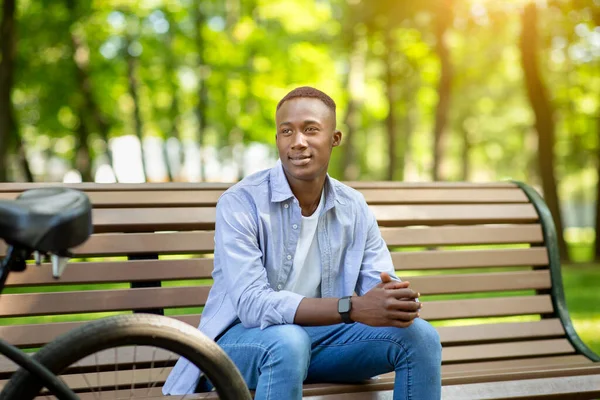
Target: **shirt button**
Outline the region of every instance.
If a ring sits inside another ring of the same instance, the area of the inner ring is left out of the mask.
[[[277,284],[277,289],[280,290],[282,289],[282,285],[280,283],[278,286]]]
[[[292,259],[292,256],[291,255],[287,255],[287,259],[290,260]]]
[[[298,225],[297,224],[293,224],[292,227],[293,229],[297,229],[298,227]]]
[[[285,207],[286,209],[290,207],[289,206],[286,202],[284,205],[284,209]]]

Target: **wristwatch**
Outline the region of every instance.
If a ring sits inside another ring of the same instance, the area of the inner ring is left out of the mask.
[[[351,300],[351,296],[345,296],[347,297],[343,297],[338,300],[338,311],[340,315],[342,320],[345,324],[349,324],[355,322],[351,320],[350,313],[352,307]]]

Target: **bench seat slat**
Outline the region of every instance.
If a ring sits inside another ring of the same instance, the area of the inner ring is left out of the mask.
[[[157,308],[204,306],[211,286],[198,286],[194,287],[177,287],[82,291],[26,294],[0,294],[0,316],[49,315],[90,312],[134,310]],[[523,315],[546,313],[552,313],[552,304],[549,295],[539,295],[459,300],[448,300],[429,302],[425,304],[421,312],[424,319],[431,320],[496,316]]]
[[[549,318],[536,321],[499,323],[455,326],[444,326],[436,327],[441,339],[443,345],[460,344],[470,344],[485,341],[503,341],[523,339],[530,339],[550,337],[563,337],[565,333],[560,320],[556,318]]]
[[[156,367],[152,369],[142,369],[118,371],[119,372],[112,371],[71,374],[60,375],[61,379],[74,391],[86,391],[91,387],[104,389],[102,391],[114,391],[116,382],[124,388],[130,387],[132,383],[147,386],[150,379],[161,387],[165,381],[172,368],[171,367],[163,368]],[[0,382],[0,389],[6,385],[6,379]]]
[[[0,337],[12,344],[19,347],[37,347],[45,345],[59,336],[86,323],[88,321],[78,321],[74,322],[65,322],[43,323],[35,324],[32,330],[32,325],[12,325],[0,326]],[[196,327],[201,319],[199,314],[184,315],[172,316],[170,317],[184,322]]]
[[[444,300],[429,302],[425,302],[420,314],[423,318],[430,321],[459,318],[466,318],[489,317],[520,315],[541,314],[550,314],[553,310],[553,308],[550,295],[539,295],[535,296],[523,296],[488,298],[480,298],[460,300]]]
[[[446,250],[403,252],[391,252],[393,262],[397,270],[403,271],[414,270],[427,270],[461,268],[498,267],[523,266],[541,266],[548,265],[548,260],[547,249],[544,247],[537,247],[533,248],[516,249],[476,250]]]
[[[382,235],[388,246],[425,246],[458,245],[494,244],[517,243],[543,243],[543,237],[540,224],[523,224],[521,225],[455,226],[445,226],[421,228],[398,228],[382,227],[380,228]]]
[[[196,258],[192,259],[162,260],[139,260],[104,262],[89,262],[73,263],[68,266],[60,280],[61,284],[104,283],[173,280],[196,279],[211,278],[213,267],[213,259],[207,258]],[[51,265],[46,263],[37,268],[33,267],[24,273],[10,275],[7,281],[7,286],[20,286],[54,284],[51,274]]]
[[[192,258],[190,259],[162,260],[142,260],[95,262],[72,262],[61,276],[60,284],[103,283],[170,280],[203,279],[211,278],[213,258]],[[548,264],[543,261],[548,259],[544,248],[538,249],[515,249],[482,251],[433,251],[414,253],[401,253],[392,255],[395,265],[401,267],[397,274],[402,278],[402,272],[410,270],[477,267],[521,266],[523,262],[531,261],[528,265],[538,266]],[[445,285],[441,283],[435,286],[427,286],[420,291],[427,294],[442,293],[452,293],[467,292],[491,290],[510,290],[547,288],[549,280],[542,277],[549,272],[537,271],[517,271],[514,276],[506,273],[488,273],[489,279],[483,274],[477,274],[472,276],[485,280],[506,277],[503,281],[491,282],[492,286],[484,286],[479,290],[474,286],[478,283],[467,283],[467,278],[472,275],[460,274],[456,276],[447,275],[443,278],[432,276],[429,285],[442,279],[459,280],[455,285]],[[7,287],[18,286],[53,285],[57,283],[51,275],[51,264],[44,263],[39,267],[30,267],[25,272],[11,274],[7,281]],[[407,277],[406,280],[427,282],[430,277]],[[536,279],[536,283],[527,288],[525,279]],[[506,282],[506,289],[500,286],[500,282]],[[512,277],[521,280],[511,282]],[[523,255],[522,259],[517,256]]]
[[[474,205],[382,205],[370,206],[378,220],[380,226],[438,225],[449,224],[502,223],[530,223],[538,220],[537,214],[532,204],[495,204],[485,205],[478,204]],[[179,207],[175,208],[134,208],[93,209],[94,232],[102,232],[181,230],[210,229],[214,228],[215,218],[215,207]]]
[[[521,189],[517,188],[494,188],[486,189],[478,188],[474,189],[464,188],[459,189],[455,188],[414,188],[410,189],[362,189],[361,192],[369,204],[466,204],[489,203],[528,203],[529,201],[527,197]]]
[[[482,344],[463,346],[449,346],[442,349],[442,358],[444,362],[460,362],[486,360],[521,358],[532,356],[559,355],[564,354],[574,353],[574,349],[567,339],[551,339],[545,340],[528,341],[505,343]]]
[[[452,366],[452,364],[442,366],[442,374],[446,377],[459,378],[472,380],[475,376],[488,376],[498,374],[527,373],[538,373],[541,371],[547,371],[573,369],[579,369],[583,368],[594,367],[594,364],[590,361],[581,363],[561,364],[546,364],[542,362],[545,359],[550,357],[545,357],[538,359],[538,364],[528,367],[518,366],[518,362],[523,360],[503,360],[506,361],[517,361],[517,365],[511,367],[495,369],[479,369],[470,371],[452,372],[444,372],[444,366]],[[562,356],[565,357],[577,357],[576,356],[569,356]]]
[[[113,234],[108,234],[92,235],[89,240],[82,245],[74,249],[74,253],[78,255],[125,255],[143,253],[148,253],[150,249],[153,252],[160,254],[180,254],[189,253],[214,252],[214,230],[207,231],[179,232],[162,233],[160,232],[128,234],[124,235],[119,233]]]
[[[442,365],[442,372],[448,374],[462,374],[466,375],[481,372],[503,371],[522,370],[526,371],[540,369],[547,367],[562,367],[586,365],[593,365],[593,362],[583,355],[562,355],[560,356],[550,356],[529,358],[491,361],[479,361],[475,362],[446,364]]]
[[[468,274],[447,275],[417,276],[408,277],[405,279],[411,282],[411,287],[419,292],[423,295],[446,294],[480,292],[510,291],[515,290],[538,289],[547,289],[551,287],[550,276],[549,270],[542,270],[538,271],[526,271]]]
[[[404,226],[425,224],[430,225],[456,224],[460,225],[482,223],[519,223],[534,222],[538,220],[538,216],[532,204],[495,204],[485,205],[477,204],[475,205],[403,205],[381,206],[370,206],[378,221],[380,226]]]
[[[504,340],[532,339],[564,336],[564,331],[559,319],[546,319],[538,321],[502,323],[456,326],[447,326],[437,327],[442,343],[446,345],[459,343],[463,344]],[[16,325],[0,326],[0,336],[12,344],[21,347],[36,347],[44,345],[56,338],[56,337],[80,326],[86,322],[57,322],[53,323],[43,323],[35,324],[35,329],[30,325]],[[200,320],[200,314],[180,315],[171,317],[182,321],[196,327]]]
[[[17,192],[29,189],[41,187],[71,187],[88,192],[99,191],[144,191],[151,190],[155,191],[176,190],[223,190],[229,188],[234,183],[218,182],[173,183],[85,183],[70,183],[54,182],[50,183],[40,182],[39,183],[3,182],[0,188],[0,192]],[[409,189],[432,188],[436,189],[449,188],[463,189],[482,188],[517,188],[516,184],[509,182],[483,182],[479,183],[471,182],[409,182],[387,181],[345,181],[343,183],[356,189],[361,189],[404,188]]]
[[[489,203],[527,203],[528,199],[520,188],[475,188],[441,188],[399,188],[397,189],[362,189],[361,192],[369,204],[412,204],[416,203],[431,204],[466,204]],[[224,190],[207,190],[175,190],[153,191],[146,190],[132,191],[91,191],[87,194],[95,208],[128,207],[180,207],[215,206]],[[15,199],[21,192],[5,192],[0,194],[0,199]]]
[[[540,224],[522,224],[524,225],[458,226],[444,226],[419,229],[400,227],[391,228],[387,227],[381,227],[382,235],[388,246],[427,246],[525,243],[537,244],[543,241]],[[148,253],[149,249],[160,254],[184,254],[204,252],[212,252],[214,248],[214,230],[207,231],[132,233],[127,234],[117,233],[108,233],[92,235],[89,240],[82,245],[74,249],[74,254],[79,256],[120,255]],[[6,250],[5,244],[0,242],[0,255],[4,255]]]
[[[76,313],[110,311],[139,310],[166,307],[190,307],[204,305],[208,296],[210,286],[197,286],[193,287],[142,288],[132,289],[82,291],[47,293],[23,294],[6,294],[0,295],[0,316],[50,315]]]

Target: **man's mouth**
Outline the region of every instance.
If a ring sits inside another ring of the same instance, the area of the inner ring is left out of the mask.
[[[292,164],[297,166],[306,165],[311,160],[312,156],[308,155],[299,155],[295,156],[289,156],[288,158],[291,162]]]

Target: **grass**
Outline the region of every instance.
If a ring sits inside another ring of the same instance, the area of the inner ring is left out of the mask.
[[[576,264],[564,266],[562,272],[567,306],[577,332],[582,339],[596,354],[600,355],[600,293],[599,289],[600,283],[600,264],[591,264]]]

